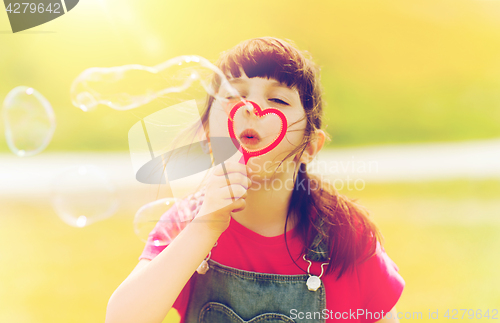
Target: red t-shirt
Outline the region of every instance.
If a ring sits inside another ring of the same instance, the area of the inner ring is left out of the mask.
[[[393,308],[402,294],[405,282],[398,272],[398,267],[388,256],[382,246],[377,242],[376,254],[366,261],[358,265],[354,271],[347,271],[338,281],[335,274],[321,276],[321,280],[325,288],[327,315],[327,322],[332,322],[336,319],[340,319],[350,322],[375,322],[382,318],[381,313],[385,314]],[[297,275],[304,274],[309,264],[302,259],[303,244],[295,229],[287,231],[287,244],[293,258],[301,268],[294,264],[286,248],[284,234],[273,237],[265,237],[243,226],[232,218],[228,229],[222,233],[211,253],[211,259],[221,264],[242,270],[256,272],[289,275]],[[155,246],[153,242],[155,236],[161,235],[162,227],[159,225],[151,232],[149,241],[139,259],[152,259],[163,250],[166,246]],[[173,305],[180,315],[182,323],[189,301],[190,279]],[[321,263],[313,262],[310,270],[311,274],[320,276],[321,270]],[[197,209],[201,203],[191,203],[191,210]]]

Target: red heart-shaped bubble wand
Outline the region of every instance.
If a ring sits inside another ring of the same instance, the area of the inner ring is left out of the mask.
[[[243,107],[247,107],[250,103],[253,107],[253,111],[256,116],[260,118],[270,114],[275,115],[280,118],[281,122],[280,128],[280,132],[272,142],[266,146],[260,149],[256,150],[249,150],[240,144],[238,148],[243,155],[239,162],[246,165],[250,157],[260,156],[267,153],[273,149],[282,141],[285,136],[287,129],[287,120],[284,114],[280,110],[273,108],[269,108],[262,110],[258,104],[252,101],[242,101],[233,106],[230,112],[228,120],[228,128],[230,136],[233,140],[239,141],[239,138],[236,136],[234,128],[234,117],[237,111]]]

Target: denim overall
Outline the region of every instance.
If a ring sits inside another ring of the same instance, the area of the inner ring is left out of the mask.
[[[253,323],[276,322],[325,322],[321,315],[317,315],[315,319],[297,319],[298,315],[291,315],[301,312],[321,313],[326,307],[326,298],[323,284],[315,291],[309,291],[305,281],[309,278],[309,274],[295,275],[284,275],[252,272],[237,269],[220,264],[215,261],[208,259],[210,269],[202,275],[196,273],[193,282],[190,301],[186,313],[186,323],[240,323],[244,322]],[[308,259],[315,261],[324,261],[328,259],[325,246],[316,238],[307,255]]]

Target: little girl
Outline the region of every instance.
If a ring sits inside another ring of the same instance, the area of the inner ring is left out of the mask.
[[[288,121],[286,136],[274,149],[263,155],[249,158],[247,166],[231,159],[215,167],[204,189],[188,198],[186,203],[197,216],[167,247],[154,245],[154,236],[161,233],[161,221],[152,233],[136,267],[109,299],[106,323],[122,323],[161,322],[172,307],[179,312],[182,322],[331,322],[338,319],[353,322],[397,322],[395,307],[405,285],[396,266],[381,247],[379,232],[364,209],[336,191],[334,187],[307,172],[306,167],[323,147],[326,135],[322,129],[322,103],[319,71],[311,60],[290,44],[280,39],[265,37],[245,41],[223,54],[217,65],[244,99],[258,104],[262,109],[271,108],[280,109]],[[209,137],[228,137],[228,104],[211,97],[202,118],[203,125]],[[249,144],[259,141],[259,129],[253,129]],[[221,81],[215,78],[213,86],[218,87]]]

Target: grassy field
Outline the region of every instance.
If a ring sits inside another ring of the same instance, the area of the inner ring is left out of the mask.
[[[364,191],[340,192],[356,199],[372,211],[372,217],[384,233],[386,251],[398,265],[407,285],[397,308],[401,312],[423,312],[423,321],[428,321],[428,312],[439,310],[440,316],[448,309],[498,309],[500,302],[500,279],[497,272],[500,262],[498,255],[500,248],[500,216],[500,181],[462,181],[428,182],[405,184],[367,184]],[[122,210],[111,219],[79,229],[68,226],[58,219],[48,204],[41,202],[2,200],[0,222],[0,276],[2,280],[0,291],[0,321],[9,323],[100,322],[104,320],[107,301],[112,293],[134,267],[144,244],[134,236],[131,219],[136,209]],[[177,322],[177,313],[170,313],[165,322]]]

